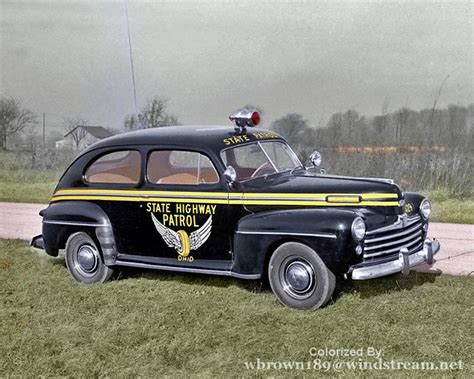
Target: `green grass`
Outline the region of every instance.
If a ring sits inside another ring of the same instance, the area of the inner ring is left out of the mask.
[[[62,259],[55,259],[28,248],[23,241],[0,241],[0,375],[45,376],[146,376],[200,374],[204,376],[282,375],[323,374],[319,371],[260,370],[252,371],[245,369],[244,361],[311,361],[310,349],[374,347],[383,351],[385,361],[463,361],[463,370],[437,373],[451,376],[472,377],[474,336],[472,323],[474,278],[414,273],[407,277],[398,276],[367,282],[344,282],[338,287],[334,303],[316,312],[297,311],[280,306],[268,289],[261,290],[257,283],[210,277],[135,271],[123,274],[121,279],[95,286],[79,286],[70,279]],[[326,374],[388,376],[434,376],[432,371],[330,371]],[[343,358],[348,362],[359,358]],[[332,357],[322,359],[334,362]]]
[[[38,203],[47,203],[52,194],[57,183],[62,173],[63,169],[54,169],[42,167],[38,168],[32,168],[31,156],[26,152],[0,151],[0,201],[15,202]]]
[[[29,183],[28,182],[20,184],[18,183],[4,181],[0,186],[0,201],[5,202],[39,203],[47,204],[57,183],[57,181]]]
[[[433,212],[431,219],[434,222],[458,223],[463,224],[474,224],[474,197],[459,197],[451,196],[445,191],[436,191],[432,191],[428,193],[424,193],[429,199],[432,202]]]

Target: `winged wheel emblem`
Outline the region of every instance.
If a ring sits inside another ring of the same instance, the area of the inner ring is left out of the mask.
[[[188,235],[186,231],[182,230],[175,231],[163,225],[152,213],[151,216],[156,229],[162,237],[165,243],[170,247],[175,248],[179,255],[183,257],[187,257],[191,250],[196,250],[206,242],[211,235],[212,225],[212,217],[211,215],[202,226]]]

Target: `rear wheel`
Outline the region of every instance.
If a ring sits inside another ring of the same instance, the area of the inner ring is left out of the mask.
[[[310,310],[314,310],[323,306],[330,300],[335,288],[335,276],[326,266],[314,250],[303,244],[294,242],[290,242],[281,245],[274,252],[270,260],[268,268],[268,276],[271,288],[278,299],[282,304],[293,308]]]
[[[67,242],[66,247],[65,258],[67,267],[70,274],[75,281],[85,284],[90,284],[107,281],[114,274],[112,269],[104,265],[101,255],[97,246],[93,239],[87,234],[83,232],[79,232],[70,236]]]

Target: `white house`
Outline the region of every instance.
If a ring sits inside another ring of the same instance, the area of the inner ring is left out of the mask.
[[[112,136],[112,133],[103,127],[101,126],[91,126],[79,125],[64,135],[64,140],[57,141],[55,145],[56,149],[65,149],[67,148],[77,150],[81,150],[94,143],[102,139]]]

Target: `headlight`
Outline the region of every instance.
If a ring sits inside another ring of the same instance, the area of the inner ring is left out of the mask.
[[[353,238],[357,241],[361,241],[365,236],[366,232],[366,226],[362,218],[358,217],[353,221],[351,228]]]
[[[428,219],[431,213],[431,206],[430,202],[426,199],[424,199],[421,204],[420,207],[420,212],[424,219]]]

